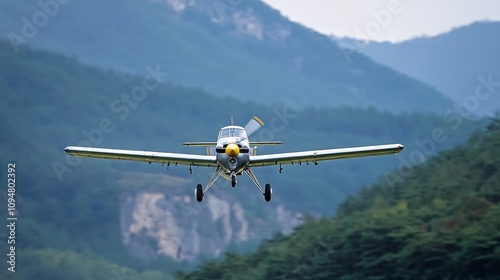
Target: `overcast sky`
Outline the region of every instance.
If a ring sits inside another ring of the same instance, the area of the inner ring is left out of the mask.
[[[335,35],[341,37],[345,36],[376,41],[400,41],[423,35],[433,36],[448,31],[452,28],[483,20],[500,21],[500,0],[364,0],[263,0],[293,21],[299,22],[322,33]]]

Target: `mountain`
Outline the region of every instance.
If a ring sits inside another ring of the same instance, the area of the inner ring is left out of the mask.
[[[423,37],[399,43],[379,43],[375,42],[363,43],[350,40],[336,40],[341,46],[355,49],[376,61],[433,86],[457,102],[465,105],[478,114],[491,114],[495,111],[500,109],[500,87],[500,57],[497,52],[500,47],[500,22],[478,22],[467,26],[456,28],[445,34],[429,38]],[[475,90],[480,87],[477,94]]]
[[[53,53],[22,47],[14,55],[9,42],[0,42],[0,81],[1,93],[0,152],[3,166],[16,163],[19,226],[17,230],[18,248],[27,259],[20,258],[19,267],[33,267],[28,272],[36,275],[41,263],[57,267],[51,279],[66,279],[71,275],[86,274],[79,269],[92,267],[101,274],[91,279],[109,279],[122,266],[130,267],[142,274],[150,270],[167,273],[182,267],[187,269],[200,258],[217,257],[230,248],[243,251],[255,248],[257,242],[277,231],[288,232],[303,221],[304,214],[315,216],[328,216],[333,214],[337,205],[348,196],[393,169],[417,165],[438,151],[460,143],[483,122],[464,119],[457,112],[444,117],[417,113],[397,115],[372,109],[330,108],[293,110],[284,104],[267,106],[225,97],[215,97],[202,90],[158,82],[168,76],[163,68],[153,64],[142,77],[85,65],[76,59]],[[308,166],[286,166],[282,175],[277,168],[263,168],[255,171],[260,180],[274,184],[274,197],[272,203],[267,204],[248,179],[242,178],[236,189],[230,189],[228,181],[221,181],[210,190],[203,205],[194,201],[192,191],[197,182],[207,182],[213,170],[199,168],[190,176],[187,167],[165,167],[133,162],[71,158],[62,151],[67,145],[85,145],[129,149],[200,153],[205,151],[183,147],[181,142],[213,140],[220,126],[228,123],[231,115],[242,125],[255,114],[259,116],[268,124],[254,136],[254,140],[284,140],[285,146],[259,149],[259,153],[340,147],[398,142],[405,144],[405,153],[397,157],[355,159]],[[0,191],[0,198],[7,202],[8,194],[5,188]],[[1,172],[0,180],[7,181],[6,173]],[[232,104],[220,111],[220,104]],[[86,263],[81,268],[74,267],[78,263]]]
[[[392,184],[379,183],[346,200],[339,208],[336,216],[330,219],[309,219],[288,236],[277,234],[260,245],[256,252],[248,254],[227,253],[223,261],[206,262],[192,273],[179,273],[177,279],[187,280],[206,279],[234,279],[236,274],[238,279],[499,279],[500,243],[500,171],[500,119],[496,119],[487,130],[473,135],[466,144],[441,153],[424,164],[411,170],[411,176]],[[398,170],[391,174],[396,177],[402,176]]]
[[[168,80],[177,84],[193,87],[199,87],[221,97],[231,97],[244,101],[253,101],[262,104],[286,103],[294,108],[348,105],[363,108],[372,107],[389,112],[442,112],[450,105],[450,100],[439,92],[422,83],[374,62],[362,54],[352,54],[347,60],[344,51],[325,36],[286,19],[261,1],[190,0],[146,1],[124,1],[110,0],[91,2],[81,0],[65,1],[48,0],[40,1],[31,0],[22,2],[4,1],[0,2],[0,34],[11,43],[13,53],[24,43],[33,47],[57,51],[71,57],[78,57],[82,62],[106,69],[113,69],[143,76],[147,65],[159,65],[170,74]]]

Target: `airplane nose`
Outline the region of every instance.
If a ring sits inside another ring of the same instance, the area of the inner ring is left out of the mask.
[[[235,157],[239,154],[240,150],[239,146],[233,143],[229,144],[228,144],[225,151],[226,155],[230,157]]]

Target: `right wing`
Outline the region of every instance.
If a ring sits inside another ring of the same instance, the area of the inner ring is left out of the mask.
[[[75,156],[108,159],[129,160],[133,161],[150,162],[148,163],[154,162],[171,165],[171,164],[175,165],[179,164],[184,165],[214,167],[218,165],[216,160],[216,156],[196,155],[188,154],[157,152],[132,150],[107,149],[99,148],[81,147],[69,146],[63,150],[70,155]]]
[[[401,152],[404,148],[404,146],[400,144],[391,144],[387,145],[370,146],[346,148],[320,150],[271,154],[250,156],[249,166],[253,167],[283,164],[293,164],[310,163],[308,162],[316,163],[323,160],[330,160],[348,158],[393,154]]]

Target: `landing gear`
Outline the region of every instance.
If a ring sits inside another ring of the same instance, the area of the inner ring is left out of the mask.
[[[205,194],[220,176],[224,174],[224,169],[220,166],[218,166],[207,184],[207,185],[204,189],[201,184],[198,184],[194,192],[195,197],[198,202],[202,202]],[[270,202],[272,197],[272,189],[270,184],[266,184],[263,189],[252,170],[248,167],[243,170],[249,177],[264,197],[266,202]],[[232,172],[229,176],[230,176],[231,184],[233,188],[237,185],[237,176],[236,172]]]
[[[235,173],[233,171],[230,176],[231,176],[231,186],[234,188],[236,186],[237,182],[237,177]]]
[[[219,166],[218,166],[207,184],[206,188],[204,189],[203,189],[201,184],[198,184],[194,192],[195,197],[198,202],[202,202],[204,195],[221,175],[222,175],[223,172],[221,167]]]
[[[270,184],[266,184],[265,187],[264,195],[263,193],[266,202],[270,202],[270,201],[272,197],[272,189]]]
[[[204,196],[203,189],[201,184],[198,184],[195,190],[195,195],[196,199],[198,202],[202,202]]]
[[[272,189],[270,185],[271,184],[266,184],[264,189],[263,190],[255,175],[251,169],[249,168],[247,168],[243,170],[246,173],[263,195],[267,203],[268,202],[271,200],[272,194]]]

